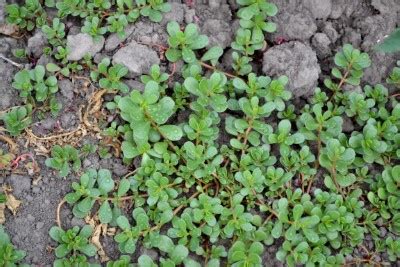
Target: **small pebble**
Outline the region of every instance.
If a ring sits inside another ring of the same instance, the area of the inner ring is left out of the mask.
[[[380,237],[385,237],[387,233],[387,229],[385,227],[381,227],[379,228],[380,232]]]
[[[36,225],[36,229],[39,230],[42,228],[43,228],[44,224],[43,222],[38,222]]]
[[[33,215],[29,214],[27,216],[27,220],[30,221],[34,221],[35,219],[35,217]]]
[[[36,194],[40,192],[40,188],[38,187],[33,187],[32,190],[32,192]]]

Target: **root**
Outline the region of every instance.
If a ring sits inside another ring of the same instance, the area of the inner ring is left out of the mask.
[[[37,140],[50,140],[57,139],[68,136],[72,135],[81,130],[82,130],[81,126],[78,126],[78,128],[72,131],[60,134],[47,136],[41,137],[39,137],[34,134],[33,134],[32,130],[28,129],[24,130],[26,131],[28,135]]]
[[[58,204],[56,214],[56,220],[58,227],[62,229],[62,224],[60,215],[62,206],[65,204],[66,200],[65,199],[61,199],[63,200]]]
[[[91,131],[97,133],[101,131],[97,126],[89,122],[89,116],[96,112],[100,111],[102,104],[102,97],[108,90],[102,90],[95,93],[90,99],[84,113],[82,112],[83,106],[79,110],[79,115],[80,122],[79,126],[75,129],[71,131],[59,134],[46,136],[38,136],[33,133],[31,129],[27,129],[25,130],[28,136],[28,141],[34,144],[45,154],[49,152],[48,148],[52,146],[56,143],[61,145],[66,142],[71,143],[69,144],[77,143],[85,136]],[[39,143],[43,142],[47,142],[47,148]]]
[[[218,69],[215,67],[205,63],[201,61],[199,61],[200,65],[208,69],[215,71],[220,72],[227,76],[231,78],[239,78],[239,77],[233,74],[226,72],[223,71]]]
[[[101,130],[96,126],[89,122],[89,116],[99,111],[100,111],[103,102],[102,98],[104,94],[109,93],[116,93],[116,91],[112,91],[105,89],[101,89],[103,90],[98,91],[92,95],[88,102],[88,104],[83,115],[84,116],[80,116],[80,119],[87,128],[91,129],[96,132],[101,132]]]
[[[1,111],[0,110],[0,115],[2,115],[10,111],[15,108],[21,107],[23,106],[16,105],[18,106],[13,106]]]
[[[21,64],[15,62],[10,59],[9,59],[4,56],[2,55],[4,54],[0,54],[0,58],[11,64],[16,67],[21,69],[25,67]]]
[[[9,145],[10,149],[10,152],[13,154],[17,151],[18,145],[10,138],[4,135],[1,135],[0,133],[0,140],[5,142]]]
[[[124,179],[125,179],[134,174],[137,172],[137,169],[134,170],[126,174],[123,178]]]

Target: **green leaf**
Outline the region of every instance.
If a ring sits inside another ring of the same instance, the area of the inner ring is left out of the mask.
[[[392,53],[400,51],[400,28],[398,29],[397,29],[386,38],[383,41],[383,42],[376,47],[377,50],[386,53]]]
[[[119,184],[118,189],[117,196],[121,197],[123,196],[129,191],[130,187],[130,181],[127,179],[122,179]]]
[[[283,225],[281,221],[277,221],[279,222],[276,222],[271,232],[271,235],[276,239],[280,237],[281,237],[283,228]]]
[[[161,251],[169,253],[170,252],[175,248],[172,240],[168,237],[164,235],[161,235],[157,238],[156,238],[154,246],[160,249]]]
[[[98,212],[99,219],[101,223],[106,224],[110,223],[111,222],[113,217],[112,215],[112,211],[110,205],[108,201],[104,201],[100,207],[99,211]]]
[[[149,113],[153,120],[158,124],[164,124],[172,115],[174,111],[175,102],[169,97],[164,97],[156,104],[150,106],[148,110]]]
[[[175,125],[162,125],[164,126],[160,126],[159,129],[162,135],[169,140],[173,141],[177,141],[181,139],[183,135],[181,128]]]
[[[93,244],[87,244],[80,248],[80,250],[81,252],[90,257],[92,257],[96,255],[97,249]]]
[[[126,230],[130,228],[130,224],[128,220],[125,216],[122,216],[118,217],[116,221],[118,225],[122,230]]]
[[[215,61],[219,59],[222,55],[223,54],[223,50],[222,48],[218,46],[215,46],[211,48],[202,56],[201,60],[204,61]]]
[[[170,36],[174,36],[175,35],[180,31],[180,27],[178,23],[176,21],[172,21],[167,24],[167,31]]]
[[[187,63],[192,63],[196,61],[196,56],[194,52],[190,49],[189,48],[185,48],[183,49],[182,50],[182,56],[183,60]]]
[[[66,256],[66,255],[70,253],[71,249],[65,244],[62,244],[58,246],[55,250],[55,254],[58,258],[62,258]]]
[[[249,88],[249,87],[243,79],[239,78],[234,78],[233,83],[234,87],[240,90],[248,90]]]
[[[187,248],[185,246],[181,245],[177,245],[172,251],[169,255],[172,261],[174,261],[174,263],[179,264],[188,256],[189,252]]]
[[[64,232],[61,228],[54,226],[50,229],[49,233],[50,237],[54,240],[60,243],[61,243],[61,238],[64,233]],[[0,243],[1,245],[1,241]]]
[[[91,235],[93,231],[92,227],[89,225],[84,225],[80,231],[80,236],[85,238],[89,238]]]
[[[52,72],[56,72],[61,70],[61,68],[57,65],[53,63],[48,63],[46,66],[47,71]]]
[[[301,217],[303,215],[304,209],[302,205],[300,204],[296,204],[293,209],[293,217],[294,221],[298,221]]]
[[[139,267],[151,267],[156,266],[151,258],[147,255],[141,255],[138,259],[138,263]]]
[[[319,237],[317,233],[312,229],[303,229],[303,231],[306,237],[309,241],[313,243],[317,243],[319,241]]]
[[[337,180],[338,184],[342,187],[346,187],[352,185],[356,180],[356,178],[354,174],[350,174],[342,175],[338,174],[337,176]]]
[[[123,141],[121,147],[125,157],[129,159],[130,159],[134,158],[140,154],[138,150],[131,142],[125,141]]]
[[[157,82],[153,81],[148,81],[145,86],[145,90],[143,94],[143,96],[147,104],[152,104],[156,103],[159,98],[159,86]]]
[[[181,60],[182,55],[181,51],[177,49],[170,48],[168,49],[167,50],[165,54],[167,59],[171,62],[177,62],[180,58]]]
[[[103,195],[113,190],[115,185],[113,180],[111,176],[111,172],[107,169],[100,169],[98,173],[98,180],[99,188]]]

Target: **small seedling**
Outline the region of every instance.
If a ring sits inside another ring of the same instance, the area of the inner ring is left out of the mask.
[[[91,79],[95,81],[99,80],[99,87],[109,90],[118,90],[122,92],[126,93],[130,90],[127,85],[120,80],[128,74],[128,70],[124,65],[118,64],[111,66],[111,62],[109,58],[104,58],[99,64],[97,70],[91,72]]]
[[[59,18],[54,18],[52,22],[52,26],[51,27],[47,25],[43,25],[42,28],[43,33],[45,34],[50,44],[56,47],[57,46],[65,44],[63,39],[65,36],[65,24],[61,22]]]
[[[168,41],[169,47],[165,54],[168,60],[172,62],[175,62],[182,59],[187,63],[194,63],[196,60],[196,55],[194,51],[201,49],[207,46],[208,42],[208,37],[204,35],[199,35],[197,27],[195,24],[189,24],[186,26],[184,31],[181,31],[178,23],[174,21],[168,23],[167,27],[167,31],[169,35]]]
[[[81,229],[77,226],[74,227],[65,231],[59,227],[54,226],[49,230],[50,237],[55,241],[59,243],[55,250],[55,254],[57,258],[62,259],[58,262],[63,261],[71,255],[75,262],[79,259],[79,263],[83,258],[85,262],[85,256],[93,257],[96,253],[97,249],[94,245],[88,242],[93,230],[91,226],[85,225]],[[74,258],[78,256],[80,258]]]
[[[11,4],[6,6],[5,10],[7,14],[7,23],[15,24],[22,29],[26,28],[28,31],[32,31],[36,26],[40,27],[46,23],[47,15],[42,6],[39,0],[26,0],[24,5],[20,6],[16,4]]]
[[[17,136],[32,123],[31,113],[32,109],[33,108],[29,105],[26,106],[16,107],[12,109],[8,112],[4,114],[1,118],[4,122],[7,130],[12,136]]]
[[[14,77],[14,81],[11,86],[20,91],[20,96],[25,99],[43,102],[56,93],[58,90],[57,77],[53,76],[46,75],[45,68],[41,65],[37,65],[36,68],[29,71],[24,69],[24,70],[18,72]]]
[[[84,23],[84,25],[81,29],[82,32],[91,35],[95,41],[99,41],[101,36],[103,35],[107,32],[107,28],[105,27],[100,27],[100,19],[96,16],[90,20],[86,20]]]
[[[25,267],[29,266],[29,265],[21,263],[21,261],[25,258],[26,254],[24,251],[16,249],[12,243],[8,235],[4,230],[3,226],[1,224],[0,226],[0,265],[3,266],[18,266]]]
[[[45,164],[49,167],[58,170],[61,177],[64,177],[68,175],[70,171],[70,163],[72,163],[72,168],[75,172],[79,170],[81,166],[81,161],[79,157],[79,153],[77,149],[69,145],[62,147],[57,145],[52,147],[51,154],[51,158],[46,159]]]

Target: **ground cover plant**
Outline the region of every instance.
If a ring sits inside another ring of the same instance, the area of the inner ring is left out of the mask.
[[[373,62],[368,54],[350,44],[344,44],[330,60],[333,66],[308,101],[300,108],[294,106],[296,96],[288,88],[291,81],[287,76],[265,76],[256,68],[258,56],[269,49],[270,44],[265,37],[278,29],[272,17],[279,15],[277,6],[266,0],[236,0],[238,27],[229,50],[212,44],[195,23],[181,24],[175,21],[165,22],[166,40],[165,44],[149,44],[160,48],[163,62],[150,67],[148,73],[140,76],[142,88],[131,87],[127,82],[130,68],[105,56],[97,61],[88,54],[76,61],[68,59],[70,53],[66,38],[67,18],[81,19],[81,32],[88,34],[95,44],[108,34],[115,33],[120,40],[126,37],[126,27],[142,18],[158,24],[172,7],[163,0],[86,1],[76,0],[44,1],[26,0],[22,5],[12,4],[6,7],[7,21],[27,32],[40,28],[49,44],[43,49],[53,62],[16,71],[12,85],[24,104],[5,111],[0,115],[4,125],[2,139],[9,144],[10,153],[0,148],[0,167],[11,172],[27,159],[33,159],[24,167],[31,172],[39,172],[32,156],[20,156],[14,159],[15,143],[9,136],[29,138],[29,142],[47,141],[48,149],[37,146],[46,155],[45,168],[56,182],[67,181],[70,185],[55,211],[55,225],[48,230],[52,240],[49,249],[54,255],[53,266],[165,266],[268,266],[270,260],[262,255],[271,247],[275,247],[272,256],[286,266],[350,266],[359,265],[378,266],[395,264],[400,256],[400,162],[400,104],[396,99],[398,93],[392,94],[383,84],[364,84],[362,78]],[[85,107],[78,130],[39,138],[29,129],[37,117],[58,116],[62,106],[58,95],[60,81],[79,79],[95,88],[91,99]],[[1,225],[0,232],[0,266],[22,266],[26,252],[16,249]],[[91,155],[97,153],[102,158],[119,158],[129,171],[117,176],[109,169],[99,166],[87,168]],[[0,216],[7,206],[13,213],[17,208],[10,189],[3,186],[0,198]],[[75,134],[91,132],[100,140],[98,146],[76,142]],[[387,78],[387,83],[400,90],[400,69],[396,66]],[[391,53],[398,39],[395,32],[378,48]],[[227,68],[223,61],[223,56],[229,52],[232,60]],[[84,225],[75,225],[66,220],[73,217],[82,221]],[[354,123],[352,130],[344,129],[347,119]],[[107,250],[105,239],[114,249],[114,253]],[[63,216],[62,209],[70,209],[70,216]],[[389,234],[382,238],[381,225]],[[100,116],[90,116],[101,109]]]

